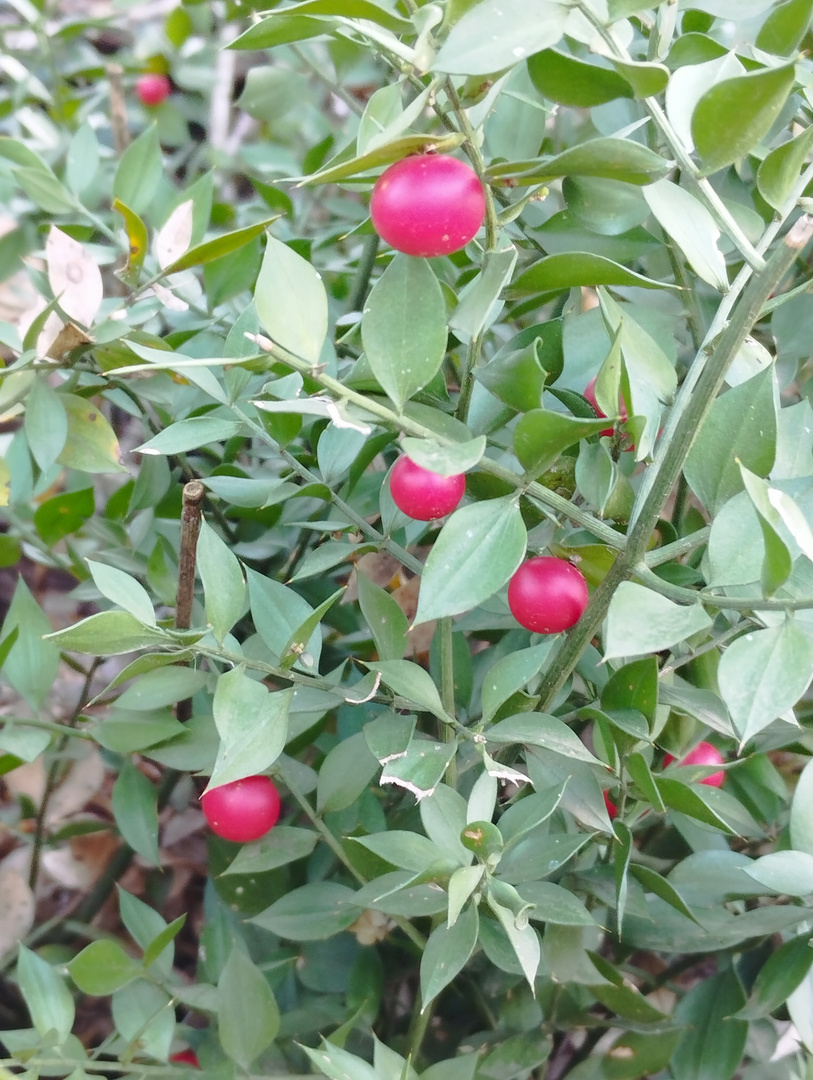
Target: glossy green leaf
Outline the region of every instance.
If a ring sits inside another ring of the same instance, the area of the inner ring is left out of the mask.
[[[511,244],[497,251],[486,251],[480,273],[459,292],[457,304],[449,320],[449,327],[463,342],[469,342],[478,337],[494,322],[502,309],[500,298],[513,273],[517,257],[517,249]]]
[[[522,713],[498,722],[487,729],[486,736],[489,742],[501,744],[520,744],[528,746],[538,746],[562,755],[567,758],[598,764],[600,763],[571,728],[561,720],[554,716],[541,713]]]
[[[127,207],[135,214],[141,214],[149,207],[162,176],[163,166],[157,125],[152,124],[139,135],[124,152],[118,162],[113,183],[113,197]]]
[[[302,186],[323,183],[333,183],[339,180],[356,176],[398,161],[410,154],[426,152],[430,146],[435,152],[448,153],[455,149],[463,143],[465,137],[457,132],[444,135],[420,134],[404,135],[361,155],[338,161],[304,178],[301,182]]]
[[[229,233],[193,247],[165,268],[163,274],[168,275],[196,266],[206,265],[229,254],[236,252],[262,235],[280,215],[276,215],[252,225]]]
[[[543,49],[528,59],[528,70],[535,86],[543,96],[560,104],[582,108],[589,108],[619,98],[631,98],[634,94],[632,87],[625,77],[610,68],[596,65],[553,49]]]
[[[173,455],[202,447],[215,442],[225,441],[238,433],[242,425],[238,421],[212,416],[200,416],[181,420],[169,426],[135,449],[138,453]]]
[[[249,568],[246,573],[249,589],[252,617],[257,631],[265,644],[275,658],[281,659],[297,631],[313,613],[311,606],[294,590]],[[322,646],[321,631],[317,628],[307,642],[306,651],[313,660],[313,668],[318,667]]]
[[[157,626],[152,600],[144,587],[135,579],[128,574],[114,566],[101,562],[88,559],[86,563],[96,586],[105,598],[128,611],[134,618],[148,626]]]
[[[792,848],[813,855],[813,762],[808,762],[803,769],[796,784],[791,804],[790,817],[790,839]]]
[[[800,623],[788,617],[780,625],[750,632],[738,638],[725,649],[721,658],[718,673],[720,691],[740,740],[744,743],[765,728],[775,719],[796,704],[813,677],[813,639]]]
[[[725,260],[718,245],[720,232],[710,212],[694,195],[668,180],[661,180],[643,189],[643,194],[653,214],[663,229],[683,253],[690,266],[699,277],[723,293],[728,290],[728,280]]]
[[[794,85],[794,71],[792,66],[763,69],[720,82],[701,97],[692,115],[692,136],[706,173],[712,173],[740,159],[757,145],[768,132],[782,109]]]
[[[0,632],[3,643],[4,655],[2,666],[2,677],[35,711],[42,705],[50,691],[60,665],[59,644],[50,639],[51,625],[20,574]]]
[[[288,892],[263,912],[254,917],[251,921],[285,939],[296,941],[323,940],[345,929],[359,917],[360,909],[356,904],[353,890],[336,882],[326,881],[311,883]]]
[[[518,885],[517,891],[522,899],[534,906],[528,912],[529,918],[534,921],[570,926],[596,926],[596,921],[580,899],[567,889],[551,882],[534,881]]]
[[[447,337],[445,304],[440,284],[427,260],[398,254],[375,284],[365,304],[361,332],[365,354],[375,377],[399,410],[419,390],[428,384],[439,370],[445,353]],[[420,321],[415,319],[415,311],[421,311]]]
[[[318,835],[314,830],[282,825],[278,825],[261,840],[242,845],[236,856],[224,872],[224,876],[233,875],[263,873],[306,857],[311,854],[318,840]]]
[[[258,1055],[275,1039],[280,1027],[280,1014],[271,989],[264,975],[251,961],[240,946],[235,943],[218,981],[218,1035],[220,1043],[227,1055],[245,1071]]]
[[[470,610],[487,599],[504,586],[520,564],[525,553],[527,536],[517,501],[511,496],[465,506],[453,513],[436,540],[425,564],[415,624]]]
[[[636,286],[649,289],[674,288],[671,284],[654,280],[629,269],[607,258],[586,252],[569,252],[545,257],[534,263],[518,276],[508,290],[509,297],[514,299],[537,294],[556,294],[571,288],[584,286],[595,287],[603,285],[616,286]]]
[[[601,177],[639,185],[645,185],[661,178],[670,171],[671,163],[640,143],[615,137],[591,139],[580,145],[572,147],[555,156],[516,162],[496,163],[487,168],[486,177],[497,182],[508,177],[523,185],[536,184],[565,176],[580,176]]]
[[[535,478],[551,466],[564,450],[574,445],[584,438],[599,434],[607,425],[606,419],[584,419],[541,408],[529,411],[521,418],[514,431],[514,451],[529,479]]]
[[[26,437],[32,456],[41,470],[46,471],[51,468],[64,448],[68,433],[68,423],[61,397],[44,378],[37,378],[34,383],[26,399],[26,407],[24,421]]]
[[[165,990],[144,979],[138,979],[124,988],[113,992],[111,1012],[117,1030],[125,1041],[137,1041],[144,1054],[159,1059],[167,1059],[175,1030],[175,1018],[171,998]]]
[[[56,461],[67,467],[90,473],[121,473],[127,471],[120,462],[121,451],[113,429],[108,421],[97,407],[87,400],[74,394],[62,393],[60,397],[67,416],[68,430],[66,441]]]
[[[490,721],[502,704],[518,691],[524,688],[540,670],[551,652],[553,641],[551,639],[536,646],[511,653],[497,660],[488,670],[481,692],[483,722]]]
[[[775,209],[780,211],[791,195],[813,144],[813,126],[809,126],[798,136],[770,150],[760,164],[757,173],[757,186],[762,197]],[[803,0],[810,7],[809,0]]]
[[[479,922],[477,907],[472,903],[465,908],[452,926],[442,923],[432,931],[422,955],[420,972],[421,1002],[424,1009],[451,983],[464,968],[475,948],[478,936]]]
[[[204,520],[201,524],[197,545],[197,567],[204,589],[206,619],[211,626],[216,639],[221,643],[242,613],[245,607],[246,589],[245,579],[238,559],[220,537]]]
[[[698,921],[691,909],[686,903],[678,891],[671,883],[649,867],[639,863],[632,863],[629,870],[640,882],[648,892],[652,892],[682,914],[696,922]]]
[[[51,1033],[55,1033],[58,1041],[65,1040],[72,1030],[75,1017],[74,1000],[63,979],[52,965],[24,945],[20,945],[17,964],[17,982],[37,1033],[43,1039]]]
[[[259,50],[308,39],[328,33],[332,27],[325,19],[317,17],[299,16],[286,17],[277,15],[265,18],[252,25],[228,46],[233,49],[244,50]]]
[[[73,981],[83,993],[98,996],[109,994],[129,983],[141,973],[143,968],[127,955],[118,943],[112,940],[102,939],[91,943],[69,962],[68,969]]]
[[[622,582],[614,593],[608,613],[605,632],[605,659],[640,655],[668,648],[711,626],[712,621],[700,604],[680,605],[649,589],[631,582]]]
[[[380,781],[382,785],[390,784],[407,789],[420,802],[435,791],[456,751],[456,742],[441,743],[414,737],[405,753],[386,762],[381,774]]]
[[[411,460],[422,467],[443,476],[450,476],[466,472],[476,466],[484,455],[487,443],[485,436],[479,436],[468,441],[447,445],[440,444],[431,440],[406,437],[401,441],[401,447]]]
[[[809,933],[804,933],[785,942],[774,951],[760,969],[750,991],[746,1004],[735,1014],[736,1018],[750,1021],[765,1017],[780,1007],[807,976],[813,961],[813,950]]]
[[[793,561],[790,550],[778,530],[783,519],[773,497],[788,499],[784,494],[773,489],[763,480],[740,464],[741,474],[746,491],[757,512],[763,536],[764,556],[760,575],[763,591],[766,596],[772,596],[789,578],[792,571]],[[813,535],[801,512],[795,507],[807,551],[813,554]],[[788,500],[789,505],[796,507],[792,500]]]
[[[369,787],[371,781],[379,769],[379,761],[368,748],[363,734],[359,732],[339,742],[326,756],[319,771],[317,787],[317,808],[320,813],[341,811],[353,804]]]
[[[331,1080],[380,1080],[378,1072],[365,1060],[324,1039],[321,1049],[312,1049],[308,1047],[303,1047],[304,1051],[316,1067]]]
[[[380,673],[383,682],[398,695],[406,698],[415,705],[430,712],[442,720],[448,721],[449,719],[442,705],[439,693],[429,673],[417,664],[408,660],[400,659],[396,660],[375,662],[367,665],[372,671]]]
[[[739,1066],[748,1033],[748,1023],[730,1018],[744,1005],[745,995],[734,971],[730,969],[697,983],[676,1006],[675,1019],[682,1031],[670,1063],[670,1067],[675,1080],[730,1080]]]
[[[669,78],[669,69],[663,64],[652,62],[633,62],[613,58],[611,62],[616,71],[632,86],[636,99],[652,97],[662,93],[666,89]]]
[[[362,570],[357,570],[357,584],[361,611],[372,633],[378,655],[384,661],[399,660],[403,659],[407,646],[408,621],[402,609],[388,593],[370,580]]]
[[[126,611],[108,611],[91,616],[60,631],[46,635],[46,639],[62,650],[73,652],[85,652],[95,655],[117,655],[152,646],[165,646],[172,641],[160,628],[147,626]]]
[[[136,852],[153,865],[160,865],[158,836],[157,792],[152,783],[130,761],[126,761],[113,787],[112,796],[112,806],[117,825],[124,839]]]
[[[691,489],[710,512],[716,511],[744,486],[737,461],[759,476],[766,475],[774,463],[776,440],[776,419],[773,384],[774,374],[771,368],[726,392],[715,401],[707,418],[694,440],[686,462],[685,475]]]
[[[555,0],[481,0],[455,24],[432,64],[433,70],[451,74],[479,75],[495,72],[515,64],[536,52],[556,44],[563,34],[569,10],[566,5]]]
[[[221,739],[221,744],[208,788],[212,788],[263,772],[277,760],[285,745],[288,728],[288,715],[293,691],[288,689],[269,692],[265,685],[249,677],[241,665],[218,677],[212,708],[216,726]]]
[[[327,298],[324,285],[320,276],[311,264],[287,245],[269,236],[255,291],[254,300],[261,324],[274,342],[300,357],[313,363],[318,363],[326,337],[328,322]]]
[[[612,236],[623,234],[642,224],[649,215],[649,208],[639,187],[618,180],[590,177],[565,177],[562,184],[562,191],[568,210],[583,227],[601,235]]]
[[[62,214],[76,211],[77,201],[75,197],[52,172],[34,168],[22,167],[15,170],[15,175],[20,186],[37,206],[49,214]]]
[[[786,0],[769,13],[757,36],[756,44],[759,49],[781,56],[791,56],[799,46],[809,28],[813,6],[813,0]]]
[[[777,893],[800,897],[813,895],[813,856],[801,851],[782,850],[766,854],[756,859],[745,870],[748,875],[762,885]]]
[[[591,950],[588,955],[596,970],[605,981],[590,987],[591,992],[601,1002],[618,1015],[637,1024],[657,1023],[667,1019],[663,1013],[643,997],[641,993],[621,972],[605,959]]]

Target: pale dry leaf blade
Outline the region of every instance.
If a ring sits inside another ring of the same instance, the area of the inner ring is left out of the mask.
[[[53,225],[46,240],[46,256],[49,283],[62,311],[71,319],[84,327],[91,327],[103,300],[103,284],[101,272],[96,262],[81,244]]]

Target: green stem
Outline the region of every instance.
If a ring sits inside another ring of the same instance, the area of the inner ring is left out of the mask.
[[[456,709],[454,686],[454,666],[453,627],[451,617],[445,617],[439,620],[438,631],[440,638],[441,694],[442,707],[449,717],[455,717]],[[457,788],[457,758],[453,756],[447,768],[445,778],[447,785],[453,788]],[[455,735],[452,725],[439,721],[442,741],[449,742],[454,741]]]
[[[409,435],[434,441],[443,445],[454,445],[455,441],[402,415],[398,415],[385,405],[345,386],[309,361],[292,353],[263,336],[252,336],[253,340],[264,350],[292,369],[307,375],[337,398],[350,402],[388,427]],[[587,529],[601,542],[617,550],[625,548],[626,538],[608,525],[537,482],[528,483],[522,476],[484,456],[476,467],[481,471],[503,480],[556,513]],[[256,425],[264,440],[276,446],[261,427]]]
[[[486,163],[481,152],[476,133],[470,122],[467,112],[461,105],[458,95],[451,78],[445,80],[446,93],[456,116],[462,132],[466,137],[465,149],[478,176],[482,180],[486,203],[486,252],[497,250],[498,245],[499,227],[498,215],[491,186],[485,181]]]
[[[764,303],[813,234],[813,218],[803,217],[794,224],[761,272],[746,286],[727,326],[696,379],[685,379],[678,396],[673,417],[667,426],[658,455],[642,485],[632,527],[625,550],[619,555],[593,596],[581,619],[569,633],[544,677],[539,690],[541,712],[549,709],[556,695],[569,677],[587,645],[598,632],[605,617],[612,597],[619,584],[633,576],[645,555],[652,532],[683,467],[688,452],[719,391],[730,363],[756,321]],[[703,362],[700,355],[694,364]]]
[[[280,767],[279,772],[287,788],[324,842],[353,877],[362,886],[367,884],[367,880],[353,865],[348,858],[341,844],[311,804],[307,798],[292,779],[289,772]],[[390,916],[405,934],[422,952],[426,944],[426,938],[405,918],[398,916]]]
[[[377,234],[373,233],[365,239],[361,257],[348,302],[348,310],[353,312],[362,310],[380,244],[380,239]]]
[[[422,1008],[420,992],[417,993],[409,1034],[409,1043],[408,1064],[414,1068],[420,1056],[421,1049],[432,1014],[434,1001]]]
[[[672,543],[648,551],[643,560],[648,567],[655,567],[679,558],[694,551],[708,542],[711,529],[707,526],[697,531]]]
[[[700,601],[704,606],[725,610],[733,610],[745,612],[758,611],[783,611],[806,610],[813,608],[813,598],[789,599],[744,598],[720,596],[707,590],[694,590],[671,583],[656,575],[649,567],[642,563],[633,570],[634,576],[656,591],[679,603],[696,603]]]

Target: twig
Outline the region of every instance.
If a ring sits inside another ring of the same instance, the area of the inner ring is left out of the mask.
[[[123,82],[123,68],[120,64],[112,63],[107,66],[106,71],[110,92],[110,111],[116,155],[120,157],[127,148],[130,142],[125,92]]]
[[[190,628],[196,576],[196,551],[201,522],[201,504],[205,495],[205,486],[198,480],[191,480],[184,485],[181,524],[181,532],[179,562],[179,574],[176,604],[175,625],[176,629],[186,629]],[[187,722],[192,716],[192,698],[177,702],[176,717],[181,722]]]

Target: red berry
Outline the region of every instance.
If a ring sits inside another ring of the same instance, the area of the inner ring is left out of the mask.
[[[611,800],[606,791],[604,791],[603,794],[604,801],[610,820],[614,820],[616,818],[618,811],[616,806],[612,800]]]
[[[606,415],[600,408],[597,403],[595,393],[595,386],[597,377],[593,377],[585,388],[583,395],[596,412],[598,417],[605,417]],[[619,422],[625,422],[628,417],[627,411],[623,401],[619,401]],[[599,432],[603,436],[612,436],[614,433],[614,428],[610,427]]]
[[[379,236],[397,250],[413,256],[432,257],[446,255],[461,249],[474,237],[483,223],[486,207],[483,186],[472,168],[460,159],[438,154],[420,154],[405,158],[386,169],[375,183],[370,204],[372,223]]]
[[[390,475],[390,492],[397,507],[404,513],[417,520],[428,521],[443,517],[455,510],[463,497],[465,490],[465,475],[443,476],[419,466],[406,456],[401,456],[395,464]]]
[[[280,798],[275,786],[267,776],[255,775],[210,789],[201,796],[201,805],[208,824],[217,835],[231,841],[242,842],[257,840],[266,834],[277,822],[280,811]]]
[[[547,556],[533,558],[523,563],[511,578],[508,589],[508,604],[513,615],[522,626],[537,633],[557,633],[568,629],[578,621],[587,605],[589,597],[587,584],[581,572],[573,565],[565,560]]]
[[[171,1055],[168,1060],[173,1063],[188,1064],[197,1068],[201,1068],[197,1054],[190,1048],[188,1048]]]
[[[140,77],[136,83],[136,93],[141,103],[147,106],[155,106],[161,104],[169,95],[171,91],[171,85],[167,75],[156,73],[149,73]]]
[[[682,765],[696,765],[713,766],[722,764],[725,760],[722,754],[711,744],[705,741],[700,743],[678,763]],[[721,770],[711,774],[698,782],[711,786],[721,787],[725,779],[725,772]],[[664,764],[667,766],[675,760],[673,756],[667,753],[664,758]]]

